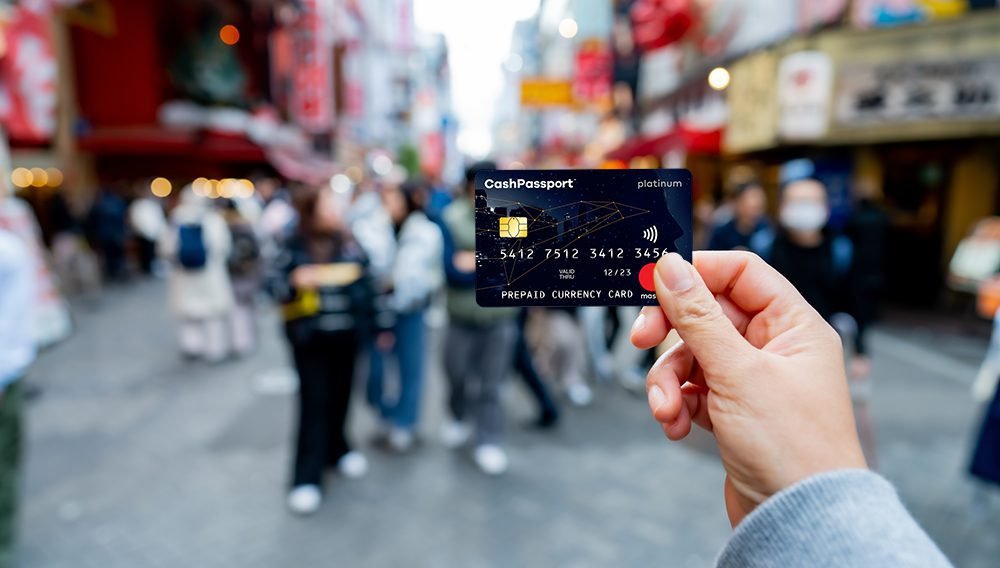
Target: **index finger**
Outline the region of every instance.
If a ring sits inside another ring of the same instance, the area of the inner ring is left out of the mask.
[[[707,286],[714,294],[726,296],[739,308],[752,316],[762,312],[786,313],[790,311],[797,311],[807,303],[796,288],[784,277],[754,253],[743,251],[699,251],[694,253],[694,265]]]

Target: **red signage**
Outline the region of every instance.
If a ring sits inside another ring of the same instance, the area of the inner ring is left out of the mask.
[[[575,69],[573,84],[573,93],[575,100],[588,103],[600,102],[610,98],[613,67],[613,57],[608,45],[604,41],[592,40],[584,43],[576,54]]]
[[[45,142],[52,136],[56,127],[57,75],[57,63],[48,20],[42,12],[22,5],[10,9],[11,19],[3,24],[2,41],[6,48],[0,60],[0,118],[12,139],[30,142]]]
[[[293,74],[290,111],[294,122],[307,132],[314,134],[321,134],[331,131],[334,120],[333,49],[324,36],[324,28],[323,15],[320,9],[320,0],[301,0],[301,14],[295,25],[294,35],[295,67]]]
[[[693,29],[698,21],[698,15],[691,0],[638,0],[631,9],[631,14],[635,43],[644,51],[652,51],[680,41]]]

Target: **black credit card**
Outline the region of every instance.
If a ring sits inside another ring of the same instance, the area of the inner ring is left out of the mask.
[[[692,253],[692,195],[690,171],[683,169],[657,169],[649,170],[497,170],[477,172],[475,183],[476,265],[476,299],[481,307],[537,306],[597,306],[654,305],[653,268],[657,259],[668,252],[677,252],[690,262]]]

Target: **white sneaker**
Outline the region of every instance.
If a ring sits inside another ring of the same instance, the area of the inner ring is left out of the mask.
[[[473,456],[475,462],[481,471],[489,475],[502,475],[508,468],[509,462],[506,452],[499,446],[491,444],[483,444],[475,448]]]
[[[447,420],[441,428],[441,441],[444,446],[451,449],[455,449],[465,445],[471,437],[471,430],[469,426],[463,422],[452,420]]]
[[[289,494],[287,500],[287,504],[289,508],[293,513],[301,515],[310,515],[317,512],[322,502],[322,495],[318,486],[312,484],[296,486]]]
[[[350,451],[339,459],[337,465],[340,474],[349,479],[358,479],[363,477],[368,473],[369,467],[369,463],[365,455],[356,451]]]
[[[593,393],[589,386],[581,382],[570,384],[567,390],[567,395],[571,403],[576,406],[581,407],[589,405],[593,400]]]
[[[415,440],[414,434],[411,430],[397,427],[392,427],[388,433],[387,439],[389,447],[393,450],[400,453],[408,451],[413,447]]]

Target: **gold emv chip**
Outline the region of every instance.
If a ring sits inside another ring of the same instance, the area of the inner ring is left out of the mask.
[[[527,217],[501,217],[499,220],[499,236],[502,238],[523,238],[527,236],[528,230]]]

